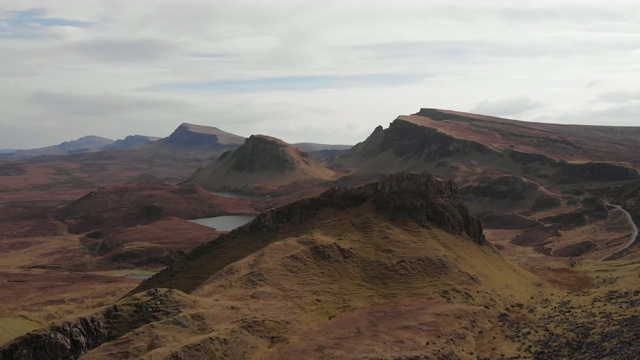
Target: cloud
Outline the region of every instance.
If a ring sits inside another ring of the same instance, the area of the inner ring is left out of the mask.
[[[589,122],[591,113],[606,121],[630,124],[640,74],[639,13],[631,10],[635,4],[612,0],[604,7],[596,1],[561,0],[514,3],[506,0],[465,1],[361,0],[313,2],[240,0],[166,1],[88,0],[78,1],[0,0],[0,131],[17,132],[20,127],[36,133],[47,123],[47,144],[25,137],[23,146],[43,146],[92,133],[116,139],[132,133],[167,136],[182,121],[211,125],[246,136],[259,131],[292,141],[317,141],[355,143],[367,136],[376,125],[390,122],[399,114],[411,114],[423,106],[474,111],[523,119]]]
[[[621,90],[599,94],[597,97],[598,101],[614,103],[627,102],[640,102],[640,91]]]
[[[492,100],[486,100],[479,103],[469,111],[471,112],[488,115],[499,116],[515,116],[520,115],[528,111],[541,107],[542,103],[536,102],[525,96],[518,97],[514,97]]]
[[[94,25],[89,22],[53,17],[48,16],[48,12],[44,9],[38,8],[27,10],[10,12],[3,17],[0,17],[0,21],[4,26],[0,27],[0,38],[11,39],[35,39],[43,37],[47,35],[46,29],[52,27],[69,27],[86,29]]]
[[[139,62],[150,61],[166,57],[178,48],[175,44],[169,41],[151,38],[143,39],[126,39],[104,38],[97,38],[90,40],[71,43],[65,47],[66,49],[79,54],[89,59],[104,62]]]
[[[107,93],[103,94],[83,95],[68,93],[37,92],[31,96],[30,100],[32,104],[43,109],[45,111],[69,116],[70,115],[85,117],[106,117],[124,114],[132,111],[149,109],[160,110],[168,108],[172,110],[188,106],[185,104],[174,100],[155,98],[127,97],[119,95]]]
[[[298,91],[324,89],[375,86],[389,86],[420,82],[425,79],[426,75],[392,74],[367,74],[363,75],[340,76],[336,75],[312,76],[293,76],[256,79],[234,79],[203,82],[175,83],[163,84],[148,88],[149,90],[170,91],[180,91],[185,90],[223,92],[252,92],[275,91]]]

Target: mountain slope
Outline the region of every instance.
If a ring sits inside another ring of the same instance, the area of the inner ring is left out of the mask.
[[[409,116],[400,116],[386,129],[380,126],[365,140],[331,161],[332,166],[349,173],[343,180],[354,185],[398,171],[428,171],[447,179],[454,179],[460,185],[460,194],[474,215],[481,217],[489,227],[511,231],[500,233],[499,240],[506,242],[508,249],[513,245],[532,248],[531,258],[546,258],[553,254],[568,259],[570,255],[598,259],[619,246],[629,228],[612,208],[587,206],[583,200],[603,195],[596,189],[620,185],[639,178],[640,160],[635,154],[640,147],[640,128],[628,127],[578,126],[532,123],[436,109],[422,109],[419,113]],[[595,235],[594,230],[609,228],[609,234],[604,233]]]
[[[484,346],[484,332],[490,330],[501,309],[537,297],[536,277],[510,263],[485,241],[479,221],[471,216],[457,197],[455,183],[440,180],[427,174],[403,173],[390,176],[383,181],[356,188],[336,187],[322,194],[262,213],[253,222],[196,249],[175,264],[144,282],[122,302],[94,316],[99,331],[90,331],[82,320],[76,323],[86,335],[85,346],[73,347],[88,359],[146,357],[183,359],[216,358],[242,359],[257,358],[286,359],[295,355],[304,358],[369,358],[373,356],[388,358],[428,357],[449,354],[450,358],[470,358],[468,351]],[[44,351],[37,345],[41,336],[51,339],[50,331],[26,335],[3,349],[8,355],[28,344],[33,352]],[[177,288],[187,293],[159,290],[155,287]]]
[[[262,135],[251,135],[241,147],[234,151],[223,154],[215,163],[200,169],[186,180],[184,184],[201,186],[207,189],[269,194],[282,193],[286,188],[297,187],[330,179],[334,177],[334,173],[317,162],[306,153],[278,139]]]
[[[409,116],[400,116],[386,129],[379,127],[363,142],[358,144],[337,159],[335,165],[353,168],[355,174],[371,174],[413,169],[429,170],[442,176],[454,178],[468,178],[478,172],[473,167],[489,167],[499,172],[520,175],[524,174],[544,183],[557,183],[627,181],[637,178],[640,161],[634,153],[640,146],[640,128],[578,126],[532,123],[436,109],[422,109],[419,113]]]
[[[226,151],[238,148],[244,141],[243,137],[223,131],[215,127],[183,123],[168,137],[159,140],[142,148],[141,151],[148,153],[160,154],[167,153],[189,157],[204,158],[216,157]]]

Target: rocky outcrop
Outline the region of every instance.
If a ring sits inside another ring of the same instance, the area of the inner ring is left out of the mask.
[[[34,331],[18,338],[0,348],[0,360],[43,360],[58,359],[75,360],[106,342],[113,340],[132,330],[154,321],[170,318],[178,314],[186,302],[183,295],[173,290],[162,289],[150,289],[145,293],[133,298],[129,298],[102,311],[95,314],[56,324],[44,329]]]
[[[476,218],[471,216],[463,202],[457,195],[457,185],[452,181],[446,181],[426,173],[403,172],[390,175],[382,181],[354,188],[344,187],[334,187],[316,197],[306,198],[291,204],[276,208],[262,213],[250,223],[234,232],[275,231],[279,224],[290,223],[299,224],[312,217],[325,207],[344,208],[356,207],[370,200],[379,213],[393,220],[404,218],[411,219],[423,227],[436,226],[456,235],[462,235],[479,244],[486,244],[480,221]]]
[[[400,158],[407,156],[419,157],[426,161],[435,161],[452,156],[469,154],[473,151],[483,154],[493,152],[490,148],[477,142],[459,139],[431,127],[422,126],[400,119],[396,119],[390,124],[389,128],[385,130],[380,126],[363,142],[359,144],[339,157],[337,163],[353,158],[372,157],[387,151],[393,151],[394,155]]]
[[[104,318],[98,314],[87,317],[65,322],[43,331],[32,332],[7,345],[0,353],[2,359],[28,360],[69,359],[77,359],[92,349],[97,347],[110,339],[109,332],[109,326]]]

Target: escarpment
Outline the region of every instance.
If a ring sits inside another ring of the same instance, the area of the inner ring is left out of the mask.
[[[370,203],[377,214],[393,221],[412,221],[423,227],[437,227],[454,235],[463,237],[476,244],[483,245],[488,244],[484,237],[480,220],[470,215],[465,204],[457,197],[457,185],[452,181],[445,181],[427,173],[414,173],[405,172],[390,175],[381,181],[357,187],[334,187],[319,195],[302,199],[292,203],[269,210],[260,214],[251,222],[233,231],[195,249],[175,264],[142,283],[133,293],[155,287],[173,287],[186,292],[192,291],[209,277],[233,262],[240,260],[280,239],[278,234],[286,229],[304,229],[305,222],[310,221],[326,209],[341,210],[356,208]],[[190,271],[196,267],[199,271]]]

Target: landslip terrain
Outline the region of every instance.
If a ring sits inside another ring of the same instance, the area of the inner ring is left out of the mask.
[[[4,283],[0,311],[0,349],[3,359],[60,358],[111,358],[188,359],[201,358],[452,359],[587,358],[634,359],[639,352],[638,281],[640,254],[637,238],[640,221],[640,128],[541,124],[438,109],[422,109],[414,115],[399,116],[386,129],[379,125],[366,140],[356,145],[290,144],[265,135],[239,136],[211,127],[183,123],[168,137],[103,148],[65,156],[48,155],[0,160],[0,281]],[[258,215],[252,222],[228,233],[186,220],[221,215]]]

